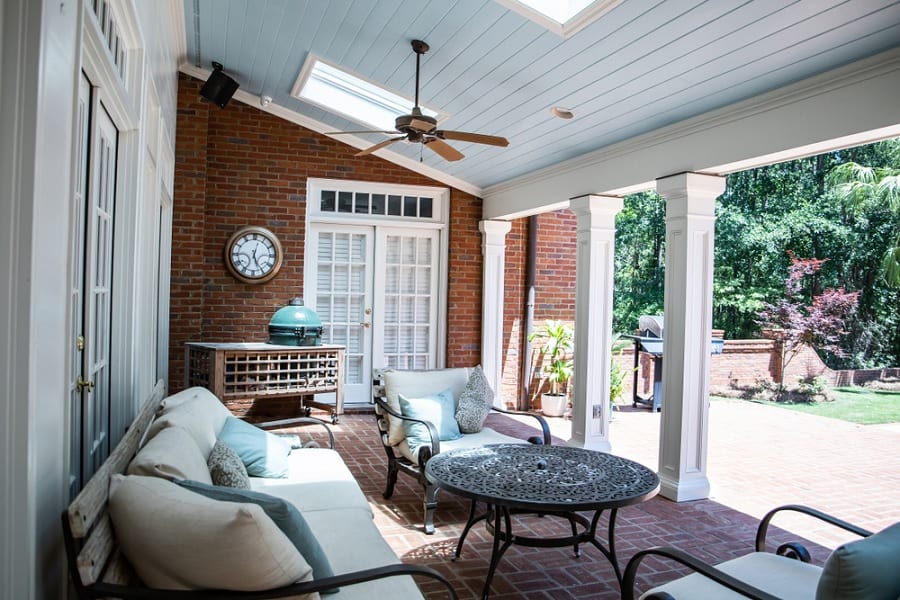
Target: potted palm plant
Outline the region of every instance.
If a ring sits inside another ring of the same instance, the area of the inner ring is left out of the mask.
[[[543,365],[542,373],[549,386],[549,392],[541,395],[541,411],[548,416],[562,416],[565,412],[568,401],[568,384],[573,374],[573,327],[559,321],[546,321],[544,325],[529,336],[529,341],[536,339],[544,340],[540,348]]]

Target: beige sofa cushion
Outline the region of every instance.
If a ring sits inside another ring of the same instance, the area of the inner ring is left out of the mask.
[[[168,427],[158,433],[141,448],[128,466],[126,472],[130,475],[140,475],[173,479],[190,479],[207,483],[212,483],[207,464],[191,434],[181,427]]]
[[[289,469],[287,478],[268,478],[250,477],[251,489],[283,498],[294,504],[305,516],[309,511],[347,508],[358,508],[372,514],[369,504],[355,479],[336,450],[322,448],[295,449],[288,457]]]
[[[409,398],[417,398],[437,394],[449,388],[452,390],[454,399],[457,402],[468,380],[470,369],[466,368],[450,368],[430,370],[387,370],[383,372],[386,404],[397,412],[401,412],[398,394],[402,394]],[[393,418],[386,414],[389,422],[388,440],[390,445],[394,446],[405,440],[405,432],[402,420]]]
[[[226,420],[231,414],[213,394],[204,388],[194,387],[164,399],[155,419],[149,427],[144,443],[146,443],[165,428],[175,426],[184,428],[192,435],[203,456],[204,461],[206,461]]]
[[[312,579],[312,570],[288,538],[258,505],[211,500],[160,478],[114,475],[110,481],[109,511],[121,548],[143,582],[152,587],[175,589],[215,588],[244,591],[264,590]],[[318,598],[318,593],[307,597]]]
[[[305,519],[327,555],[333,569],[337,574],[395,564],[398,558],[379,532],[368,511],[351,508],[326,511],[303,512]],[[338,594],[321,596],[323,600],[388,600],[401,599],[406,600],[423,599],[422,595],[411,576],[398,576],[366,582],[362,584],[342,586]],[[446,593],[435,594],[436,598],[446,597]],[[422,582],[431,581],[421,577]]]

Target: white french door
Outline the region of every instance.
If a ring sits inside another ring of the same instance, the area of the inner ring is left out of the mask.
[[[71,352],[69,393],[71,421],[70,494],[74,495],[108,456],[110,439],[110,366],[113,241],[118,145],[118,131],[87,77],[82,73],[79,89],[77,144],[76,184],[73,198],[71,287],[70,298],[72,331],[69,338],[76,344]]]
[[[436,367],[440,280],[440,231],[433,229],[326,223],[311,223],[307,235],[306,304],[316,311],[324,326],[323,343],[344,345],[346,349],[345,405],[364,404],[371,402],[372,369],[381,367],[412,368]]]

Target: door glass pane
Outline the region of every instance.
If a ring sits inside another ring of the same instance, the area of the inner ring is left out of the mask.
[[[433,340],[433,301],[432,260],[434,239],[428,234],[418,235],[414,232],[385,236],[385,248],[384,287],[385,291],[383,320],[384,324],[384,358],[386,366],[403,369],[428,368],[434,355]]]
[[[324,330],[323,343],[342,345],[346,347],[345,361],[346,371],[345,383],[350,384],[364,383],[364,354],[366,329],[360,326],[364,316],[366,264],[368,259],[366,252],[365,235],[342,232],[320,232],[317,239],[316,311],[323,324]]]

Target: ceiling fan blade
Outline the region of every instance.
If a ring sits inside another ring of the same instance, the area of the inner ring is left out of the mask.
[[[509,145],[508,140],[504,137],[457,131],[442,130],[434,131],[434,135],[442,139],[447,139],[463,141],[496,146],[505,147]]]
[[[368,148],[354,155],[358,157],[370,154],[395,142],[406,138],[405,135],[386,140]]]
[[[393,130],[388,131],[386,130],[359,130],[357,131],[338,131],[324,132],[323,135],[353,134],[364,134],[373,133],[392,134],[396,134],[400,132]]]
[[[447,161],[456,161],[465,158],[463,154],[445,142],[437,138],[431,138],[423,142],[427,147],[434,151]]]
[[[427,133],[432,131],[435,127],[435,125],[427,121],[414,118],[410,120],[409,126],[418,131],[422,133]]]

